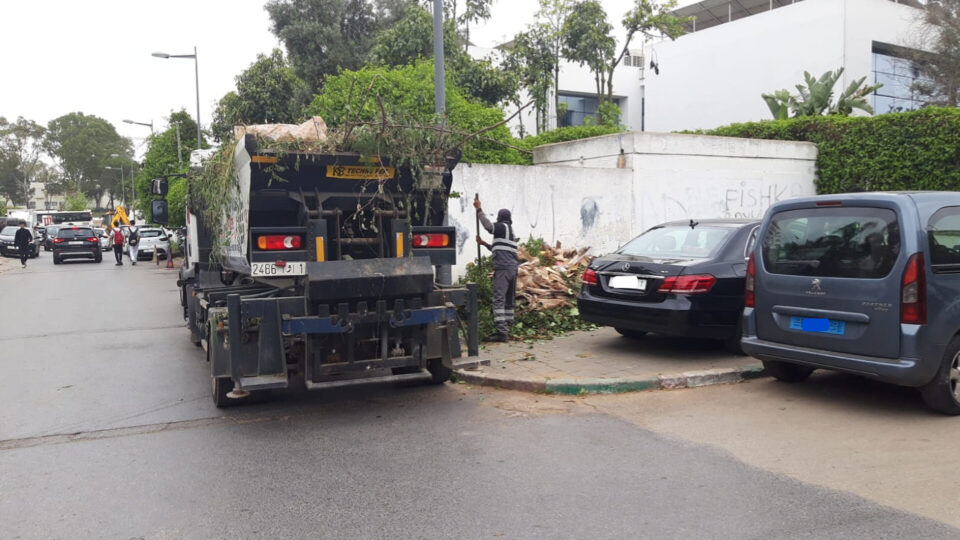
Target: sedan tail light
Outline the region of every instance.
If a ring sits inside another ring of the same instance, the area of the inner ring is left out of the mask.
[[[90,237],[86,238],[86,242],[87,241],[95,243],[99,243],[99,239],[96,237]]]
[[[584,285],[598,285],[598,278],[596,273],[594,269],[587,268],[584,272],[581,280]]]
[[[66,240],[63,238],[54,238],[52,241],[57,244],[64,242]]]
[[[257,248],[260,250],[269,251],[292,250],[297,250],[302,248],[303,242],[301,236],[295,235],[262,235],[257,238]]]
[[[755,262],[754,255],[751,254],[748,261],[747,266],[745,280],[745,307],[755,307],[755,293],[756,281]]]
[[[659,288],[659,292],[665,293],[684,294],[699,294],[708,292],[716,282],[716,278],[709,274],[700,274],[698,275],[688,275],[672,276],[666,277]]]
[[[909,260],[903,274],[901,288],[901,322],[907,324],[926,324],[926,296],[924,255],[918,252],[912,255]]]

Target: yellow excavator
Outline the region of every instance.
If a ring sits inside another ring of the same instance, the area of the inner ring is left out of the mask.
[[[124,206],[118,205],[113,213],[108,213],[104,215],[104,221],[105,225],[108,225],[111,230],[123,225],[129,226],[130,223],[127,212]]]

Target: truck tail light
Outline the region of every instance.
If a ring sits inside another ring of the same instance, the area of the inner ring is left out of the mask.
[[[584,285],[598,285],[598,278],[596,273],[594,269],[587,268],[584,272],[581,280]]]
[[[924,255],[919,252],[913,254],[909,259],[903,274],[901,288],[901,323],[910,324],[926,324],[926,295]]]
[[[297,235],[262,235],[257,237],[257,246],[259,250],[268,251],[294,250],[301,249],[303,244],[302,238]]]
[[[443,233],[430,233],[426,234],[416,234],[412,236],[412,246],[415,248],[431,248],[448,247],[450,244],[450,235]]]
[[[755,294],[756,278],[754,254],[751,253],[747,265],[745,281],[745,307],[755,307]]]
[[[701,274],[697,275],[690,275],[670,276],[665,278],[658,290],[663,293],[688,294],[698,294],[708,292],[716,282],[716,278],[709,274]]]

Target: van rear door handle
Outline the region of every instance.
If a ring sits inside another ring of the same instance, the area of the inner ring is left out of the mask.
[[[772,311],[779,314],[790,316],[798,316],[812,318],[825,318],[844,321],[862,323],[869,323],[870,318],[867,314],[861,313],[796,307],[792,306],[782,306],[776,305],[772,307]]]

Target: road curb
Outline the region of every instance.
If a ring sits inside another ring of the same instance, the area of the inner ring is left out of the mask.
[[[728,368],[720,368],[685,372],[677,375],[663,375],[652,377],[584,378],[579,379],[511,378],[479,371],[459,370],[455,373],[456,380],[468,384],[532,392],[570,395],[591,394],[602,394],[672,389],[693,388],[723,384],[731,384],[766,376],[760,364]]]

